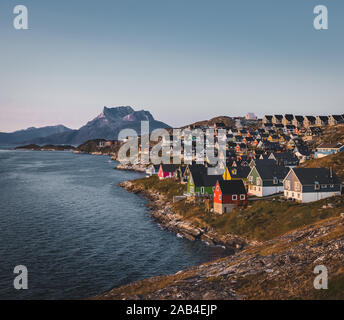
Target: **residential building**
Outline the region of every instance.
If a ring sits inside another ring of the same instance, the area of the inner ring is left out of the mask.
[[[239,206],[243,206],[247,204],[247,193],[244,184],[241,180],[218,180],[216,184],[213,196],[213,200],[214,212],[220,214],[227,213],[231,211],[234,207]]]
[[[288,172],[289,168],[283,166],[273,165],[258,165],[252,168],[248,176],[248,194],[254,195],[258,197],[262,197],[271,195],[283,192],[283,180]]]
[[[318,146],[314,155],[315,158],[321,158],[330,155],[335,154],[344,150],[344,145],[340,143],[334,142],[336,143],[324,143]]]
[[[342,187],[341,181],[331,169],[321,168],[292,168],[286,176],[283,182],[284,188],[284,196],[288,199],[293,199],[299,202],[306,203],[334,196],[341,195]]]

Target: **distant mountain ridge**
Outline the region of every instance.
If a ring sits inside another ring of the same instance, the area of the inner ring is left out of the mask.
[[[49,135],[39,136],[15,142],[16,143],[39,144],[37,145],[48,144],[64,144],[79,145],[89,140],[98,139],[117,140],[119,132],[123,129],[134,129],[139,135],[141,128],[141,121],[149,121],[150,132],[155,129],[160,128],[170,128],[170,126],[160,121],[155,120],[149,111],[142,110],[136,111],[131,106],[121,106],[117,107],[104,107],[103,111],[96,117],[77,130],[70,129],[60,132],[54,132]]]
[[[61,134],[73,131],[73,130],[62,125],[55,126],[48,126],[39,128],[31,127],[27,129],[15,131],[10,133],[0,132],[0,143],[5,144],[15,144],[39,138],[42,138],[57,134]]]

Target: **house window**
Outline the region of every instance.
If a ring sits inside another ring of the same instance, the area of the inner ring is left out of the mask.
[[[314,188],[315,190],[319,190],[320,189],[320,185],[319,182],[315,181]]]
[[[204,194],[204,187],[201,187],[201,194]]]
[[[296,182],[295,185],[296,191],[301,191],[301,184],[298,182]]]
[[[215,188],[216,187],[212,187],[212,191],[214,192]]]
[[[217,192],[219,190],[219,186],[217,186],[216,188]]]
[[[221,202],[221,195],[219,195],[219,199]]]
[[[249,182],[252,183],[253,181],[253,176],[249,176]]]
[[[321,188],[325,189],[327,186],[328,185],[323,184],[322,186],[321,184]]]
[[[259,178],[257,178],[256,183],[258,186],[261,185],[261,179]]]
[[[245,200],[245,195],[243,194],[240,195],[240,200]]]
[[[331,183],[330,188],[334,188],[334,185],[332,184]]]
[[[273,180],[273,184],[276,184],[274,185],[278,184],[278,180],[277,177],[274,177]]]
[[[237,195],[232,195],[232,200],[237,200]]]
[[[288,180],[286,181],[285,182],[285,189],[290,190],[290,181]]]

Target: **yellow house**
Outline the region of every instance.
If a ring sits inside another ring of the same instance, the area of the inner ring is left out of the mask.
[[[239,166],[237,167],[226,167],[222,177],[223,177],[223,180],[243,180],[244,183],[246,183],[247,179],[247,177],[250,171],[250,167],[248,166]]]
[[[276,135],[270,135],[267,140],[270,142],[279,142],[279,137]]]

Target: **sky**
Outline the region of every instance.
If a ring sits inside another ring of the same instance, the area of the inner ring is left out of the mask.
[[[312,114],[333,114],[344,113],[344,1],[340,0],[207,0],[58,0],[0,0],[0,131],[8,132],[28,127],[63,124],[71,128],[78,128],[101,112],[104,106],[130,105],[137,110],[145,109],[151,112],[155,118],[176,127],[221,115],[235,116],[253,112],[260,116],[277,113]],[[28,7],[29,30],[15,30],[13,26],[13,9],[18,3]],[[329,29],[318,31],[313,28],[314,8],[318,4],[327,5]]]

